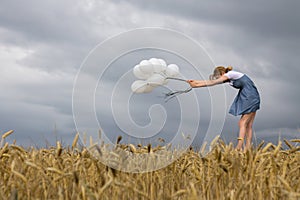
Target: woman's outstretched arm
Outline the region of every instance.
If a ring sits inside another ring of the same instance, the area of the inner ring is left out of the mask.
[[[221,84],[229,80],[228,77],[223,75],[219,78],[215,80],[187,80],[187,81],[193,88],[202,87],[215,86],[213,85]]]

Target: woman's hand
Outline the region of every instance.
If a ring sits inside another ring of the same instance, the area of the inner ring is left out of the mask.
[[[197,83],[199,82],[195,80],[187,80],[187,81],[190,85],[192,88],[199,87]]]

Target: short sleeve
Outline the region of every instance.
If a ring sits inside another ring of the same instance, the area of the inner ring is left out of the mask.
[[[240,78],[245,74],[235,71],[230,71],[224,74],[224,75],[230,79],[231,80],[235,80]]]
[[[230,79],[233,79],[233,75],[232,72],[234,71],[230,71],[224,74],[224,75]]]

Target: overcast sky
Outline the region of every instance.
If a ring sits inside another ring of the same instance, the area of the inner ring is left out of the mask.
[[[8,138],[11,142],[15,138],[19,144],[43,146],[47,140],[51,143],[57,139],[63,140],[64,144],[70,144],[76,132],[72,111],[72,93],[74,81],[81,65],[90,52],[100,43],[113,36],[136,28],[151,27],[166,28],[177,31],[192,38],[204,47],[216,65],[232,65],[235,69],[247,74],[251,77],[257,86],[261,95],[261,109],[258,111],[254,126],[257,138],[266,140],[280,137],[299,138],[300,112],[299,74],[300,30],[299,22],[300,16],[298,11],[300,4],[298,0],[281,0],[247,1],[240,3],[233,1],[202,1],[190,0],[186,1],[172,0],[160,1],[156,0],[148,1],[132,0],[125,1],[119,0],[71,0],[57,1],[53,0],[37,1],[29,0],[25,1],[9,0],[0,1],[0,133],[13,129],[15,133]],[[227,114],[222,135],[229,140],[236,137],[238,129],[237,124],[239,118]],[[225,85],[227,111],[236,94],[237,90]],[[205,127],[211,116],[207,112],[202,112],[203,122],[199,125]],[[208,95],[199,89],[196,94]],[[97,104],[99,109],[101,113],[101,104]],[[187,77],[190,78],[201,79],[201,77]],[[107,124],[113,123],[107,120]]]

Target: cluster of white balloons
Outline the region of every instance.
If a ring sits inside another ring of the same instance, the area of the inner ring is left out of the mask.
[[[179,67],[175,64],[171,64],[167,65],[167,63],[162,59],[152,58],[148,60],[143,60],[137,65],[133,68],[133,72],[136,78],[140,79],[142,80],[136,80],[136,81],[132,83],[131,88],[134,93],[148,93],[152,91],[155,87],[167,84],[168,80],[167,78],[177,77],[175,76],[179,75]]]

